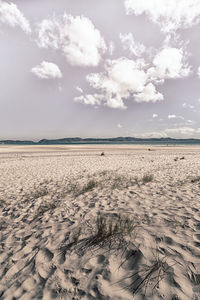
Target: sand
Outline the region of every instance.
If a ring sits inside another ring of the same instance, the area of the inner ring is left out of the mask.
[[[69,146],[0,146],[0,153],[0,265],[0,299],[120,299],[188,299],[200,299],[200,147],[129,146],[97,145],[91,146],[85,145]],[[129,231],[124,227],[118,232],[113,232],[112,236],[107,235],[99,237],[97,233],[97,218],[100,211],[103,221],[124,224],[129,220]],[[102,151],[106,152],[104,156],[100,155]]]

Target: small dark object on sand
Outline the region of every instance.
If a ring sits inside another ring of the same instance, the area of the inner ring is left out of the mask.
[[[179,159],[182,160],[186,158],[184,156]]]
[[[101,156],[104,156],[106,154],[103,152],[102,151]]]
[[[148,151],[152,151],[149,147]]]

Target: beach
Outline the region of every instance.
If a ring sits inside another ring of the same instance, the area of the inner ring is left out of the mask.
[[[86,299],[128,299],[179,299],[183,300],[200,299],[200,146],[105,145],[54,145],[52,146],[0,146],[0,266],[0,299]]]

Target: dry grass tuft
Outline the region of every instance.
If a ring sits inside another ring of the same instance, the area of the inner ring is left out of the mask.
[[[151,174],[147,174],[143,176],[142,179],[142,183],[145,184],[153,181],[153,175]]]
[[[171,259],[171,266],[168,262],[168,259],[171,258],[171,254],[165,254],[161,259],[159,256],[159,252],[158,249],[155,257],[154,255],[154,260],[151,264],[146,266],[140,270],[137,271],[133,273],[130,276],[126,277],[132,280],[131,284],[127,287],[131,292],[134,296],[140,292],[142,291],[143,295],[146,296],[148,288],[149,288],[152,296],[152,298],[156,288],[159,288],[159,285],[162,280],[167,276],[171,277],[173,270],[172,266],[178,263],[176,260]]]
[[[129,235],[132,233],[136,226],[135,221],[127,216],[124,217],[118,214],[115,218],[106,216],[99,213],[97,217],[96,224],[96,231],[97,229],[96,236],[97,236],[99,240],[105,240],[114,236],[120,236]]]
[[[122,216],[117,214],[109,215],[105,215],[100,212],[97,216],[95,224],[95,228],[92,233],[91,230],[84,229],[84,236],[87,236],[81,238],[82,230],[83,226],[82,224],[82,228],[78,228],[71,236],[70,241],[67,245],[61,246],[59,249],[61,256],[65,256],[67,251],[75,251],[80,254],[85,253],[88,249],[95,248],[102,248],[106,247],[109,251],[112,250],[116,251],[123,250],[129,246],[125,239],[126,236],[130,236],[134,233],[136,228],[138,225],[134,220],[127,216]]]
[[[92,190],[96,187],[98,186],[98,185],[97,181],[96,181],[92,179],[93,180],[89,180],[87,184],[86,184],[78,191],[78,195],[84,194]]]

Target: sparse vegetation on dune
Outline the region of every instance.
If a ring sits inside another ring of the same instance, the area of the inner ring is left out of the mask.
[[[53,198],[61,199],[66,197],[68,195],[75,197],[86,194],[86,193],[90,192],[96,188],[107,189],[121,189],[130,187],[136,185],[145,184],[153,180],[153,175],[149,174],[145,175],[141,178],[135,177],[137,176],[132,177],[129,175],[125,176],[117,172],[111,171],[101,171],[103,172],[98,172],[88,176],[88,180],[82,185],[82,177],[78,178],[77,180],[69,181],[65,187],[60,183],[55,183],[57,190],[51,190],[51,186],[47,185],[47,186],[42,182],[36,189],[35,191],[31,193],[26,195],[23,202],[27,202],[38,200],[36,199],[42,198],[48,195]],[[51,209],[56,208],[52,203]]]
[[[48,211],[53,210],[59,207],[59,203],[60,205],[59,201],[53,201],[49,202],[48,203],[46,202],[40,205],[38,209],[38,214],[41,215]]]
[[[71,238],[69,243],[59,248],[60,255],[65,257],[66,254],[75,251],[81,257],[91,250],[94,257],[95,257],[95,253],[107,253],[116,255],[119,259],[118,269],[122,268],[134,261],[136,266],[128,272],[128,274],[123,277],[118,281],[113,283],[114,285],[119,283],[127,289],[131,293],[133,297],[139,294],[144,296],[153,297],[158,291],[162,280],[174,280],[174,267],[177,263],[184,270],[189,270],[187,275],[195,281],[195,284],[199,283],[199,278],[191,267],[186,266],[181,261],[179,256],[177,261],[176,253],[172,254],[167,250],[171,250],[157,247],[152,249],[150,255],[153,258],[146,264],[141,263],[144,258],[142,251],[136,244],[135,235],[137,228],[141,226],[132,218],[126,215],[116,214],[106,214],[99,212],[96,218],[93,235],[90,231],[87,231],[87,227],[81,226],[71,233]],[[128,242],[126,237],[130,238]]]
[[[130,238],[136,231],[137,226],[138,228],[138,223],[133,219],[128,216],[123,216],[120,214],[113,214],[107,215],[99,212],[96,218],[95,224],[89,227],[82,225],[74,231],[71,235],[71,241],[67,245],[61,246],[60,251],[61,255],[65,255],[68,250],[73,251],[80,253],[84,253],[88,250],[95,247],[102,248],[106,247],[109,250],[123,250],[128,245],[125,237],[129,236]]]
[[[195,176],[197,177],[193,177],[191,180],[191,183],[196,183],[200,182],[200,176]]]
[[[147,174],[143,176],[142,179],[142,183],[145,184],[150,182],[153,181],[153,177],[154,178],[152,174]]]
[[[6,202],[2,199],[0,199],[0,208],[5,206]]]
[[[134,219],[131,218],[127,216],[123,216],[119,214],[115,216],[107,216],[101,213],[99,213],[97,217],[96,224],[96,236],[97,236],[99,240],[105,240],[114,236],[118,236],[122,237],[126,235],[130,235],[135,229],[137,226]]]
[[[92,190],[96,187],[98,186],[98,182],[94,180],[89,180],[80,190],[78,194],[80,194],[78,195],[84,194]]]
[[[153,297],[154,293],[159,286],[160,282],[168,275],[172,272],[172,268],[171,268],[174,263],[177,263],[173,260],[172,265],[168,264],[168,260],[170,256],[166,255],[161,258],[160,257],[157,252],[156,254],[157,254],[154,261],[149,265],[147,265],[143,268],[140,270],[132,273],[129,277],[131,279],[131,283],[128,287],[128,288],[134,296],[140,292],[142,289],[144,297],[149,291],[150,288],[150,293]]]

